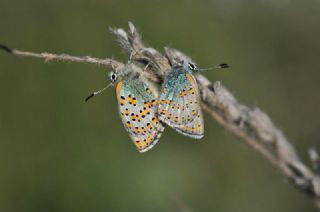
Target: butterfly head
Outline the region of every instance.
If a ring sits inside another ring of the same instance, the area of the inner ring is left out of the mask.
[[[118,77],[118,75],[116,71],[113,71],[109,72],[109,79],[113,85],[116,81],[117,83]]]
[[[132,80],[138,78],[139,78],[140,74],[140,69],[137,67],[131,64],[129,64],[124,67],[120,69],[115,69],[109,72],[108,77],[110,82],[114,85],[118,82],[124,79],[128,80]]]
[[[198,67],[196,66],[197,65],[191,62],[188,62],[185,66],[185,68],[189,70],[191,72],[198,72]]]

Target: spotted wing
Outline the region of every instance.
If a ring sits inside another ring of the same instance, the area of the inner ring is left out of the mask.
[[[204,125],[201,110],[200,113],[195,117],[193,121],[183,126],[180,126],[175,128],[176,130],[184,135],[197,139],[199,139],[203,137],[204,133]]]
[[[185,135],[189,136],[193,138],[199,138],[203,137],[204,130],[202,113],[201,112],[199,96],[199,90],[195,78],[181,67],[178,67],[173,69],[171,73],[167,76],[165,81],[162,86],[161,94],[160,95],[158,109],[159,119],[170,126],[174,128],[179,132]]]
[[[139,152],[144,152],[152,148],[156,144],[162,133],[164,129],[162,124],[156,116],[157,95],[156,90],[149,85],[143,82],[138,79],[131,79],[129,80],[123,80],[118,82],[116,86],[116,93],[119,105],[119,112],[123,123],[129,135],[133,141]]]

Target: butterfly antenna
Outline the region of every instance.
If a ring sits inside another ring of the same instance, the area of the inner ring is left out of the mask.
[[[201,69],[197,69],[201,71],[216,69],[226,68],[230,68],[230,66],[228,64],[224,63],[220,64],[219,64],[209,68]]]
[[[99,94],[108,88],[112,83],[109,84],[105,87],[95,92],[94,92],[87,97],[85,98],[85,102],[86,102],[92,98],[93,97]]]

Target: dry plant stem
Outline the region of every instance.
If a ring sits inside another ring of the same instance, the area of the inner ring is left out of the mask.
[[[252,108],[239,103],[229,90],[223,86],[218,82],[212,83],[201,74],[197,74],[196,77],[201,92],[202,106],[204,110],[222,126],[242,141],[247,144],[269,161],[285,175],[298,189],[306,194],[314,201],[317,208],[320,209],[320,161],[317,152],[313,149],[309,151],[310,157],[314,170],[310,168],[301,161],[293,147],[281,131],[274,125],[269,116],[257,108]],[[165,48],[165,54],[163,55],[153,48],[144,46],[140,35],[133,24],[129,22],[129,29],[127,33],[124,29],[112,28],[110,30],[116,37],[122,48],[128,55],[131,61],[145,70],[147,77],[154,82],[161,83],[166,74],[174,64],[180,61],[193,61],[183,53],[173,48]],[[59,55],[47,53],[34,53],[11,49],[0,44],[1,49],[15,55],[40,58],[45,59],[45,61],[55,60],[88,63],[107,66],[116,69],[123,67],[123,63],[109,59],[100,59],[89,57],[77,57],[63,54]]]
[[[11,54],[24,57],[31,57],[35,58],[44,59],[46,63],[47,62],[52,61],[65,61],[83,63],[89,63],[104,66],[111,67],[115,69],[119,68],[119,67],[123,66],[123,64],[115,60],[109,59],[102,59],[96,58],[89,56],[77,57],[79,56],[73,56],[65,54],[57,54],[42,52],[44,53],[36,53],[14,49],[12,49],[4,45],[0,45],[0,48],[5,51]]]

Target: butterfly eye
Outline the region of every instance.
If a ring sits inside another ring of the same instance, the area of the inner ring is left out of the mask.
[[[189,69],[193,71],[196,71],[197,69],[196,65],[190,62],[188,64]]]
[[[111,82],[115,82],[117,80],[117,76],[115,72],[111,72],[109,76],[111,81]]]

